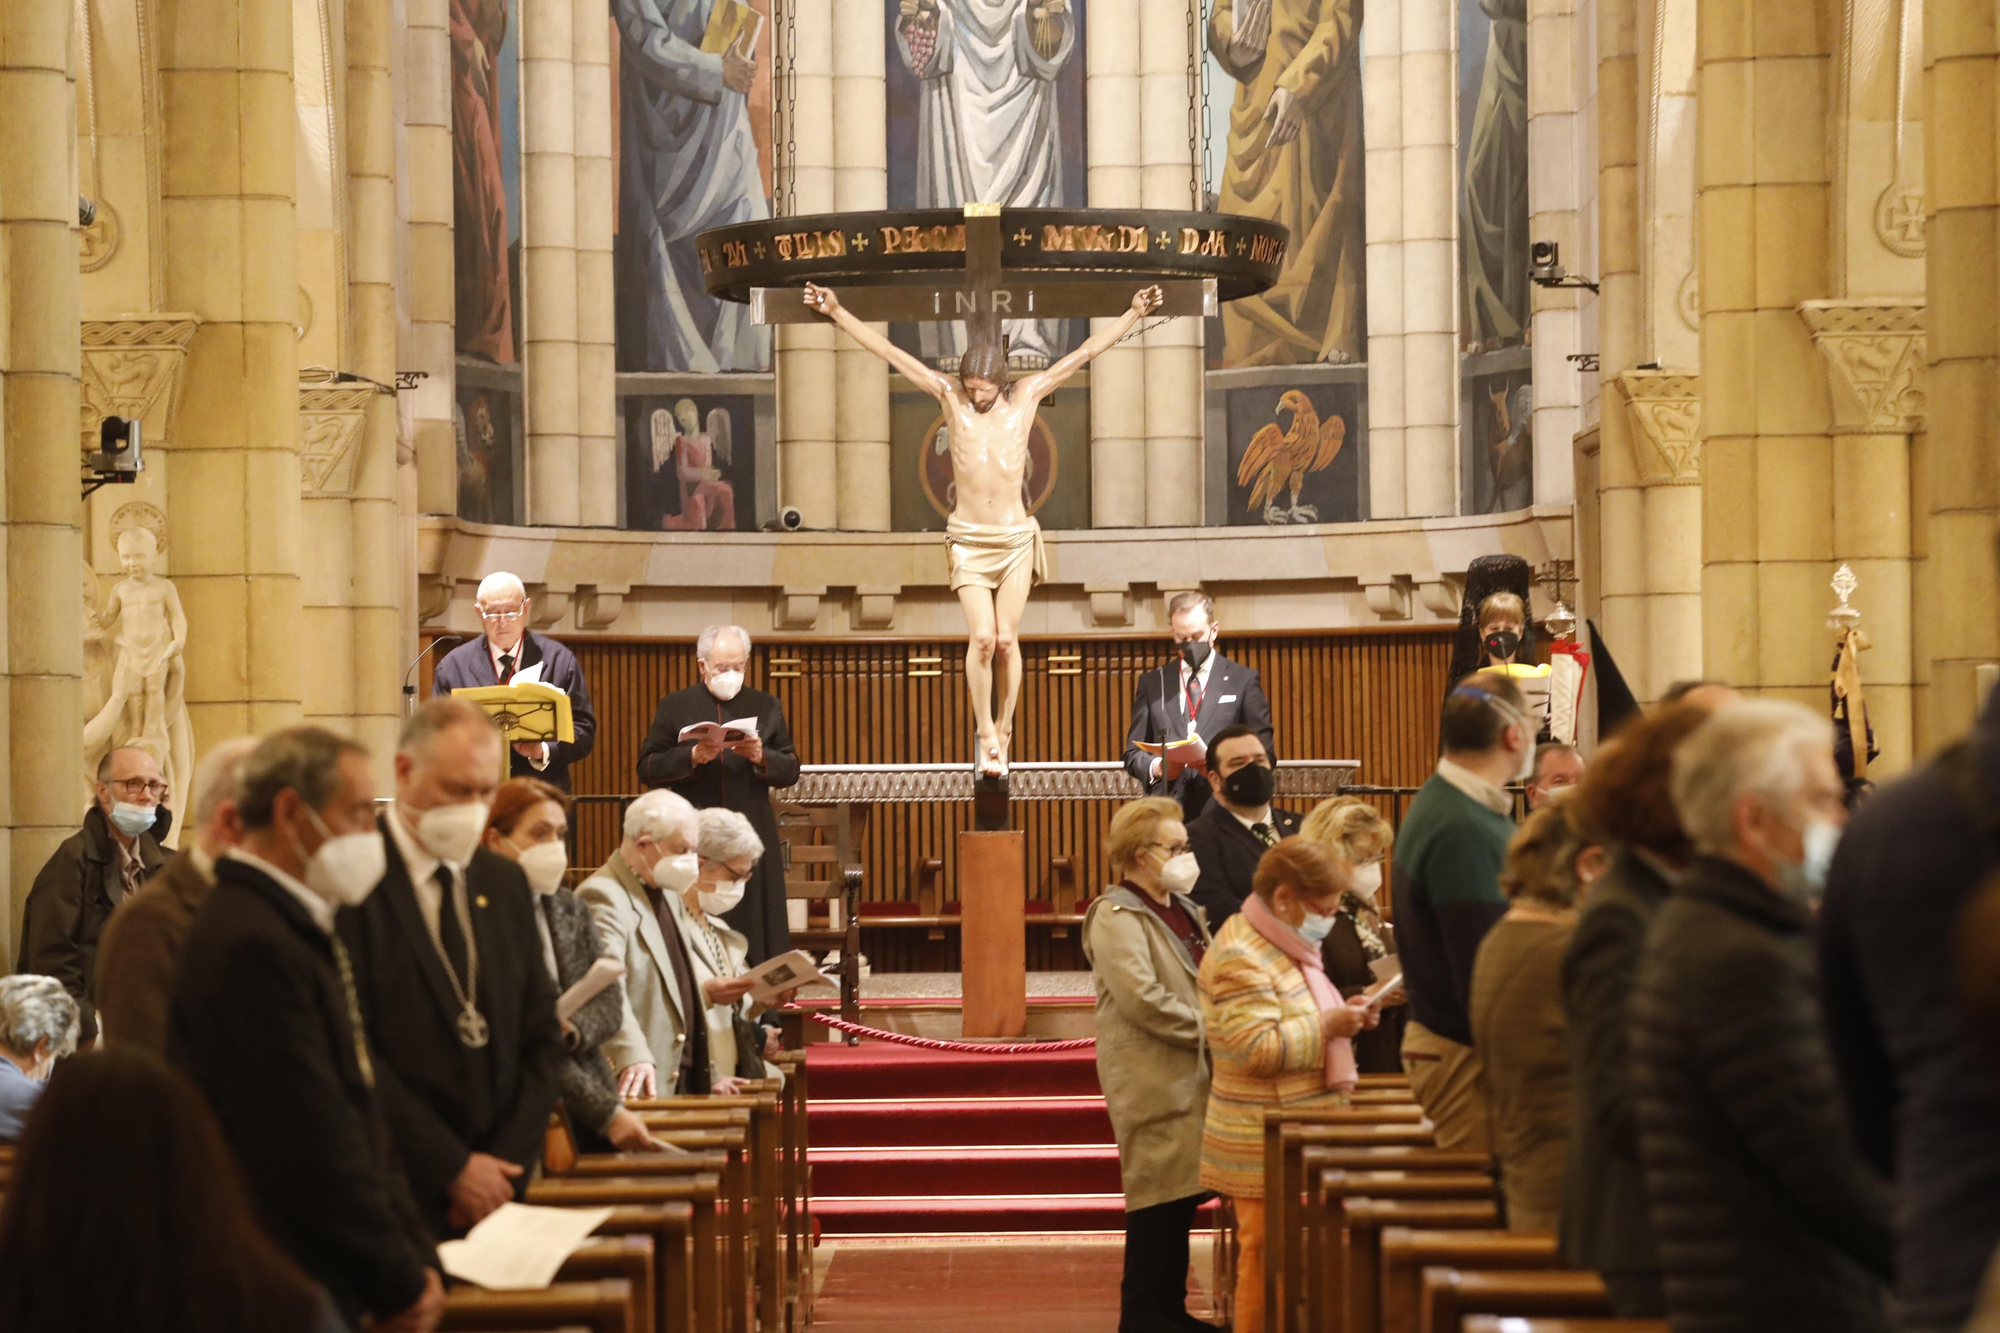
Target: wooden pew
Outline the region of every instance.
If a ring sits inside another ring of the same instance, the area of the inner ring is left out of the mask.
[[[632,1333],[664,1333],[659,1324],[658,1267],[653,1237],[641,1234],[591,1239],[573,1253],[557,1271],[556,1282],[561,1283],[600,1280],[623,1280],[631,1287],[631,1327]]]
[[[1305,1189],[1300,1154],[1307,1142],[1342,1147],[1383,1146],[1429,1147],[1435,1144],[1434,1134],[1416,1106],[1344,1106],[1313,1110],[1268,1110],[1264,1122],[1265,1238],[1265,1307],[1270,1325],[1287,1333],[1296,1333],[1294,1321],[1286,1314],[1295,1305],[1284,1289],[1288,1279],[1295,1288],[1304,1256],[1297,1211]]]
[[[1497,1184],[1486,1168],[1469,1171],[1431,1170],[1357,1171],[1325,1169],[1313,1171],[1303,1212],[1303,1267],[1300,1284],[1300,1328],[1315,1331],[1330,1327],[1345,1307],[1345,1292],[1341,1282],[1342,1206],[1347,1199],[1420,1200],[1455,1202],[1489,1202],[1497,1197]]]
[[[1470,1315],[1461,1320],[1462,1333],[1670,1333],[1670,1324],[1664,1320],[1631,1319],[1554,1319],[1505,1317],[1493,1315]]]
[[[784,1213],[786,1325],[789,1333],[802,1333],[811,1318],[814,1290],[814,1238],[810,1213],[809,1137],[808,1114],[809,1078],[807,1054],[803,1049],[783,1051],[772,1061],[786,1074],[779,1098],[781,1127],[780,1146],[780,1192]]]
[[[1467,1315],[1459,1326],[1466,1333],[1670,1333],[1666,1319],[1514,1319],[1500,1315]]]
[[[1374,1277],[1367,1287],[1378,1297],[1374,1315],[1354,1301],[1359,1283],[1350,1287],[1349,1329],[1379,1327],[1380,1333],[1417,1333],[1421,1322],[1422,1273],[1431,1266],[1483,1271],[1560,1268],[1554,1233],[1498,1230],[1440,1230],[1399,1226],[1375,1231],[1371,1247],[1360,1233],[1350,1233],[1349,1265],[1357,1278],[1365,1265]]]
[[[1303,1141],[1298,1152],[1301,1179],[1315,1184],[1326,1170],[1371,1172],[1396,1171],[1467,1174],[1490,1171],[1491,1159],[1488,1154],[1441,1150],[1422,1146],[1348,1146]],[[1313,1257],[1321,1251],[1314,1237],[1323,1220],[1315,1212],[1326,1207],[1323,1194],[1310,1193],[1299,1205],[1294,1226],[1299,1242],[1299,1277],[1296,1285],[1306,1315],[1305,1329],[1317,1330],[1321,1326],[1313,1312],[1324,1309],[1330,1270],[1323,1270]]]
[[[689,1257],[686,1287],[692,1307],[691,1333],[725,1333],[717,1203],[721,1187],[719,1176],[710,1172],[685,1176],[545,1178],[530,1185],[526,1201],[531,1204],[564,1207],[654,1208],[678,1203],[690,1206]],[[599,1235],[610,1234],[610,1222],[599,1228]]]
[[[662,1333],[696,1333],[692,1250],[694,1207],[687,1201],[649,1205],[615,1207],[611,1217],[598,1227],[592,1243],[619,1237],[645,1237],[651,1239],[656,1265],[653,1287],[655,1302],[654,1326]]]
[[[716,1278],[724,1303],[726,1333],[748,1333],[751,1286],[750,1186],[742,1131],[705,1131],[728,1136],[722,1149],[674,1154],[588,1154],[579,1157],[568,1174],[544,1180],[565,1181],[680,1179],[711,1175],[718,1180],[719,1190],[716,1204],[718,1243]],[[697,1270],[696,1281],[702,1281],[702,1270]]]
[[[546,1330],[568,1326],[582,1327],[593,1333],[631,1333],[634,1317],[634,1294],[629,1283],[619,1279],[559,1284],[537,1291],[490,1291],[468,1285],[448,1292],[440,1330]]]
[[[1352,1198],[1341,1201],[1339,1223],[1341,1251],[1340,1278],[1343,1300],[1333,1306],[1328,1319],[1332,1328],[1378,1333],[1381,1316],[1381,1273],[1379,1259],[1381,1237],[1392,1228],[1419,1229],[1429,1232],[1481,1231],[1497,1229],[1501,1221],[1497,1200],[1395,1200]]]
[[[1459,1333],[1464,1316],[1474,1314],[1540,1317],[1608,1317],[1615,1313],[1601,1278],[1596,1273],[1571,1270],[1493,1272],[1467,1271],[1446,1267],[1424,1269],[1419,1333]]]

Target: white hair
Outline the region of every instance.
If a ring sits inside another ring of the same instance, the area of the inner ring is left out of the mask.
[[[727,863],[743,859],[756,860],[762,857],[766,847],[747,817],[736,811],[723,808],[709,808],[699,811],[699,854],[710,861]]]
[[[627,844],[633,844],[643,838],[661,839],[670,834],[678,834],[689,848],[695,847],[700,838],[700,826],[696,810],[679,794],[663,789],[655,789],[641,794],[627,808],[624,820],[624,839]]]
[[[0,978],[0,1047],[13,1054],[31,1055],[43,1040],[49,1040],[53,1054],[60,1058],[74,1054],[80,1031],[80,1008],[57,979],[44,975],[19,974]]]
[[[240,778],[244,763],[261,742],[256,736],[240,736],[220,742],[208,751],[197,764],[194,770],[190,795],[190,813],[193,824],[197,827],[206,825],[225,801],[237,801],[241,789]]]
[[[1806,780],[1803,750],[1832,747],[1831,721],[1795,702],[1762,699],[1732,703],[1717,710],[1675,750],[1669,790],[1682,824],[1699,851],[1721,855],[1735,846],[1735,811],[1740,798],[1749,794],[1779,806],[1789,802]]]
[[[475,596],[475,603],[510,593],[520,596],[524,601],[528,598],[525,586],[516,575],[505,571],[496,571],[484,577],[478,586]]]
[[[709,661],[718,638],[724,634],[731,634],[739,637],[747,658],[751,650],[752,640],[748,631],[737,625],[710,625],[702,630],[698,638],[696,647],[697,657],[703,661]]]

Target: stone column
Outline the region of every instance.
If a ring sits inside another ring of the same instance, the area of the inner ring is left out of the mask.
[[[1827,142],[1829,39],[1793,0],[1700,0],[1698,74],[1701,337],[1703,430],[1703,643],[1706,674],[1824,708],[1830,633],[1824,626],[1834,554],[1833,449],[1823,372],[1795,307],[1831,290]]]
[[[1402,89],[1402,0],[1384,0],[1369,8],[1363,62],[1363,85],[1365,169],[1364,222],[1367,286],[1368,436],[1371,518],[1401,517],[1409,512],[1406,491],[1407,385],[1403,281],[1404,251]]]
[[[1457,453],[1458,414],[1456,172],[1454,107],[1456,24],[1452,0],[1402,0],[1401,85],[1404,352],[1404,445],[1406,514],[1417,516],[1455,515],[1458,506]]]
[[[1578,83],[1575,0],[1551,0],[1531,10],[1527,24],[1528,70],[1529,206],[1532,238],[1556,241],[1569,267],[1579,270],[1578,219]],[[1579,371],[1563,358],[1580,347],[1580,290],[1534,288],[1532,294],[1534,497],[1536,504],[1570,504],[1575,498],[1575,481],[1569,443],[1581,423]]]
[[[1196,526],[1202,521],[1203,482],[1202,449],[1205,422],[1204,321],[1185,317],[1160,323],[1144,334],[1146,521],[1149,526]],[[1183,12],[1152,12],[1138,25],[1141,203],[1146,209],[1188,209],[1198,205],[1199,147],[1190,143],[1188,65],[1195,34]]]
[[[616,117],[611,98],[613,52],[606,7],[600,0],[574,0],[572,54],[575,209],[576,389],[579,468],[577,522],[586,526],[615,527],[618,519],[618,450],[615,378],[615,294],[613,258],[615,198],[612,139]]]
[[[403,366],[428,373],[411,394],[416,513],[449,514],[456,513],[456,442],[453,421],[455,374],[455,315],[450,61],[447,0],[407,0],[401,75],[406,198],[408,270],[404,278],[408,345]]]
[[[1908,767],[1915,749],[1912,571],[1911,438],[1923,430],[1926,366],[1922,307],[1914,302],[1814,301],[1801,306],[1801,314],[1825,362],[1834,423],[1833,450],[1834,559],[1851,565],[1860,583],[1854,601],[1873,647],[1861,658],[1867,706],[1881,750],[1876,776],[1885,777]]]
[[[180,419],[199,424],[176,440],[169,531],[174,578],[191,629],[186,647],[187,700],[198,752],[219,738],[291,724],[301,714],[301,488],[298,451],[297,275],[294,212],[295,120],[291,7],[262,0],[183,0],[161,8],[161,97],[165,120],[163,199],[167,303],[202,320],[188,352]]]
[[[1142,204],[1139,9],[1137,0],[1091,0],[1089,33],[1086,45],[1088,197],[1093,208],[1132,208]],[[1093,527],[1139,527],[1147,523],[1146,360],[1142,339],[1131,339],[1103,353],[1090,366]],[[1103,329],[1109,320],[1093,320],[1093,332]]]
[[[396,31],[391,0],[347,0],[344,33],[347,68],[345,131],[349,208],[348,260],[351,369],[380,383],[394,386],[398,364],[395,101],[392,71]],[[409,574],[400,558],[398,451],[400,427],[397,397],[377,392],[369,394],[348,507],[352,549],[345,568],[351,649],[350,732],[377,756],[392,754],[400,719],[400,608]]]
[[[887,208],[886,57],[884,7],[876,0],[832,0],[833,207],[840,212]],[[838,489],[836,507],[837,525],[845,530],[887,531],[891,526],[890,376],[885,364],[850,339],[838,338],[835,345],[834,433]]]
[[[71,443],[78,438],[80,333],[75,161],[75,97],[71,61],[73,6],[65,0],[9,0],[4,40],[0,38],[0,93],[11,151],[0,155],[0,250],[7,258],[7,280],[0,283],[0,465],[4,465],[4,543],[0,543],[0,574],[8,591],[0,627],[0,736],[7,762],[0,776],[0,845],[10,888],[4,942],[9,962],[15,955],[15,925],[37,870],[77,825],[80,769],[82,510]]]
[[[2000,411],[2000,325],[1993,314],[2000,301],[1995,235],[2000,225],[2000,188],[1993,171],[2000,47],[1991,4],[1968,0],[1929,0],[1925,8],[1927,235],[1927,286],[1929,393],[1926,471],[1929,503],[1919,627],[1927,638],[1929,741],[1934,747],[1965,732],[1979,704],[1973,680],[1977,666],[2000,659],[2000,585],[1994,562],[1995,520],[2000,514],[2000,451],[1995,448],[1993,424]]]
[[[520,26],[522,201],[524,408],[527,460],[528,523],[538,525],[575,525],[580,521],[577,226],[576,105],[574,70],[575,11],[570,4],[537,2],[514,9]]]
[[[838,527],[839,474],[835,427],[837,397],[836,330],[822,321],[776,327],[779,492],[781,505],[796,506],[810,528]],[[792,76],[795,91],[793,121],[786,127],[797,145],[793,169],[794,211],[802,215],[834,210],[833,0],[795,0],[792,7],[797,53]],[[785,90],[774,87],[774,97],[782,102]]]
[[[1621,371],[1616,381],[1625,404],[1620,433],[1631,449],[1618,467],[1625,484],[1605,491],[1601,543],[1613,593],[1602,603],[1606,638],[1638,700],[1655,701],[1673,681],[1701,676],[1701,429],[1702,421],[1701,376],[1691,371]],[[1617,523],[1609,519],[1614,495]],[[1634,643],[1647,651],[1631,652]]]

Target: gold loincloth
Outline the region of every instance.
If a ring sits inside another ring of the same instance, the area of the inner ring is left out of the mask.
[[[994,592],[1025,562],[1031,562],[1033,585],[1047,580],[1046,548],[1039,524],[1031,517],[1024,526],[987,525],[963,521],[954,516],[948,520],[946,541],[951,589],[955,592],[964,587],[980,587]]]

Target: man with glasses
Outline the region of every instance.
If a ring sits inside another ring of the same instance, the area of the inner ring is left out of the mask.
[[[459,689],[539,682],[561,689],[572,699],[573,742],[515,742],[510,762],[511,777],[537,777],[567,792],[571,787],[569,767],[590,754],[594,741],[595,720],[587,685],[573,654],[560,642],[529,630],[530,602],[523,583],[513,574],[503,571],[490,574],[478,586],[475,600],[482,622],[482,635],[455,648],[437,664],[433,686],[434,697]]]
[[[81,1015],[80,1041],[91,1041],[99,1034],[95,1005],[97,947],[112,911],[134,893],[165,859],[152,831],[160,804],[168,794],[156,757],[136,747],[110,750],[97,767],[94,803],[84,817],[82,829],[61,843],[37,876],[26,903],[16,971],[55,976],[79,1003]]]

